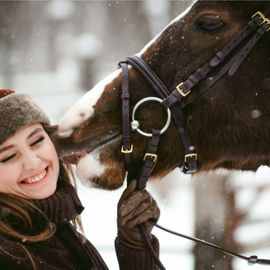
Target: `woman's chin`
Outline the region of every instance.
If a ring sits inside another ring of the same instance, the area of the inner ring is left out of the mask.
[[[47,188],[44,188],[38,192],[33,193],[32,197],[31,195],[30,198],[32,199],[36,199],[40,200],[41,199],[45,199],[51,196],[55,193],[57,186],[55,182],[55,185],[51,185]]]

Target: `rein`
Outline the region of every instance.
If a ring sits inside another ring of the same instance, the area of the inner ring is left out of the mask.
[[[125,168],[128,172],[127,181],[133,180],[131,169],[133,146],[131,140],[130,127],[142,135],[149,138],[138,180],[138,189],[144,189],[148,180],[156,165],[158,160],[158,144],[162,133],[166,131],[170,124],[171,118],[173,119],[184,146],[184,158],[181,157],[182,162],[179,166],[185,174],[195,173],[197,169],[197,160],[198,156],[196,152],[188,129],[186,125],[183,109],[206,91],[221,78],[227,73],[229,76],[233,76],[241,64],[258,41],[266,32],[270,30],[270,4],[263,13],[259,11],[254,14],[251,19],[230,42],[209,61],[204,65],[198,69],[184,81],[176,85],[174,91],[169,91],[164,84],[145,62],[144,60],[136,56],[127,57],[126,61],[122,61],[118,64],[122,69],[122,118],[123,134],[121,151],[124,155],[125,164]],[[167,112],[167,121],[164,127],[160,130],[152,129],[152,133],[146,133],[139,128],[139,123],[135,118],[135,114],[138,107],[142,104],[149,101],[153,101],[160,102],[163,107]],[[150,97],[140,100],[133,109],[132,114],[132,120],[130,124],[129,87],[129,80],[128,65],[131,65],[138,72],[142,75],[158,97]],[[225,253],[245,260],[250,264],[264,264],[270,265],[270,260],[264,259],[258,259],[256,255],[247,257],[225,249],[217,245],[195,238],[174,232],[163,227],[151,221],[146,221],[163,230],[173,234],[219,250]],[[147,247],[159,269],[165,269],[155,253],[150,240],[144,229],[144,223],[138,226],[142,237]],[[236,48],[240,46],[241,42],[241,47],[232,55]]]

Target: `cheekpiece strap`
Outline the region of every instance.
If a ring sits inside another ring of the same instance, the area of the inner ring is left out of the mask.
[[[120,62],[119,65],[122,69],[122,93],[121,97],[122,101],[122,130],[123,128],[122,144],[121,151],[124,155],[125,168],[127,171],[130,167],[132,159],[131,155],[133,151],[133,145],[131,144],[130,125],[129,101],[130,97],[129,92],[129,82],[128,67],[126,63],[124,62]]]

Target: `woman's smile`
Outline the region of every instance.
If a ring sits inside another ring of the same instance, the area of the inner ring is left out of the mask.
[[[20,181],[21,184],[26,185],[31,185],[40,184],[46,181],[48,177],[49,171],[49,167],[47,167],[39,173],[35,175],[24,179]]]

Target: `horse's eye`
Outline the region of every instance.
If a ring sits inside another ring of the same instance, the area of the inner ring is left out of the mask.
[[[209,17],[201,17],[203,18],[199,18],[196,24],[197,24],[198,29],[208,32],[215,32],[221,29],[225,24],[224,22],[217,18]]]

